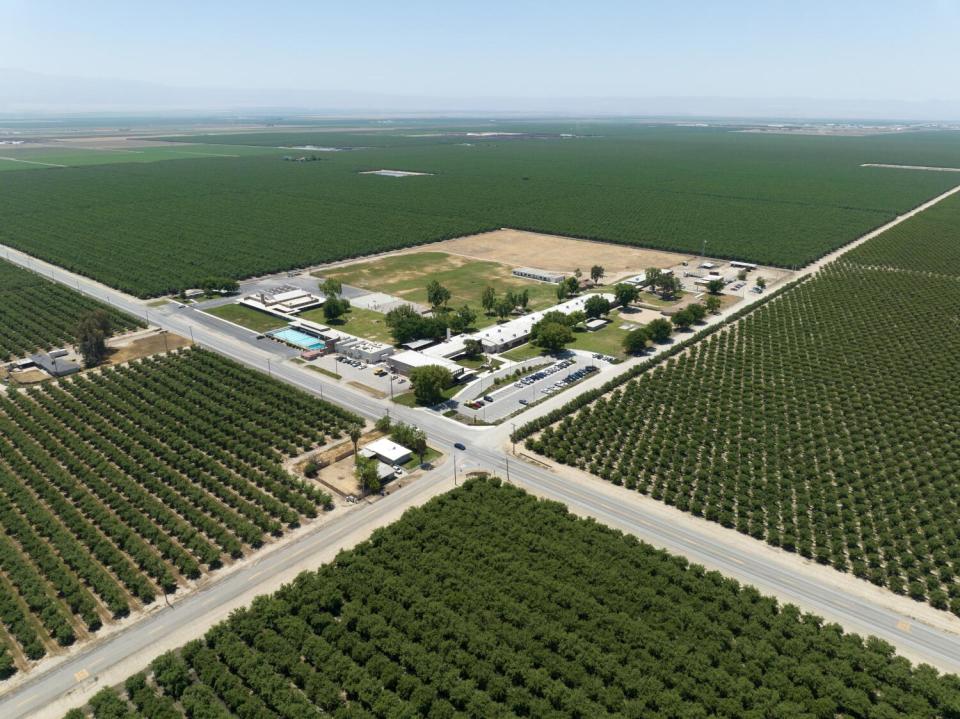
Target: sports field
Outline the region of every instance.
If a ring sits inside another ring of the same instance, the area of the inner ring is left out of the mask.
[[[485,287],[493,287],[498,294],[526,289],[530,297],[529,309],[537,310],[557,303],[556,285],[519,279],[512,275],[510,266],[495,262],[475,260],[441,252],[410,252],[348,265],[334,270],[325,270],[316,274],[339,280],[346,284],[395,295],[419,304],[428,305],[426,286],[429,281],[436,280],[451,292],[450,306],[455,308],[466,304],[481,312],[481,298]]]
[[[188,287],[208,275],[251,276],[508,227],[698,254],[706,243],[708,254],[784,266],[804,264],[878,226],[957,183],[955,174],[862,167],[865,163],[960,165],[960,133],[920,133],[874,137],[802,137],[740,133],[727,129],[602,125],[580,129],[579,137],[421,143],[323,153],[321,162],[283,162],[282,151],[266,148],[269,154],[243,157],[199,157],[171,162],[133,162],[0,173],[0,241],[144,297]],[[238,134],[228,140],[198,137],[203,153],[242,154]],[[359,173],[382,168],[427,173],[431,176],[394,178]],[[329,143],[331,134],[304,134],[304,143]]]

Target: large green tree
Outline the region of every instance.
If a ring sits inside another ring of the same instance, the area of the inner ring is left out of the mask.
[[[450,291],[437,280],[431,280],[427,286],[427,294],[428,302],[435,311],[445,308],[451,297]]]
[[[449,370],[438,365],[428,365],[414,368],[411,372],[410,378],[417,402],[422,405],[434,405],[444,400],[443,393],[453,382],[453,378]]]
[[[86,367],[95,367],[105,359],[107,351],[106,340],[112,335],[110,315],[103,310],[95,310],[82,319],[79,324],[76,333],[77,350],[82,357]]]
[[[567,324],[553,321],[539,322],[534,340],[535,344],[551,352],[556,352],[562,349],[568,344],[572,343],[575,339],[572,331]]]
[[[623,341],[623,348],[629,354],[641,354],[646,350],[648,341],[650,340],[650,332],[647,327],[639,327],[625,334]]]
[[[634,285],[626,283],[619,283],[614,287],[613,292],[617,303],[623,307],[627,307],[639,297],[639,289]]]
[[[584,312],[588,318],[595,319],[610,312],[611,306],[609,300],[598,294],[594,294],[589,297],[584,304]]]
[[[671,336],[673,327],[670,321],[662,318],[658,318],[651,321],[647,326],[650,336],[651,341],[656,342],[664,342]]]

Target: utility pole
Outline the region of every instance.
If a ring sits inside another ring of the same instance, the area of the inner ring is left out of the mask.
[[[269,358],[266,360],[267,364],[268,372],[268,377],[269,375],[272,379],[272,372],[270,359]]]
[[[506,469],[507,479],[508,483],[511,483],[510,477],[509,462],[509,454],[505,454]]]
[[[516,427],[514,422],[511,422],[512,432],[511,431],[512,451],[516,455],[516,450],[515,435]]]
[[[194,345],[195,343],[193,331],[192,325],[191,327],[190,325],[189,330],[190,330],[191,344]]]
[[[454,481],[455,488],[457,485],[457,462],[456,447],[454,447],[453,456]]]

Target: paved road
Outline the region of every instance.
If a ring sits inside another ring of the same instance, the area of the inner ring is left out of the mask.
[[[683,519],[666,519],[631,493],[599,482],[582,484],[565,480],[541,467],[510,460],[510,480],[539,495],[563,502],[573,510],[634,534],[652,544],[684,556],[839,623],[847,629],[882,637],[908,656],[950,671],[960,671],[960,638],[950,631],[904,617],[885,603],[849,592],[845,585],[854,580],[836,573],[827,579],[798,573],[788,562],[772,562],[765,546],[735,541],[719,528]],[[467,444],[466,452],[455,452],[455,463],[507,474],[506,453],[502,448],[511,427],[477,428],[461,426],[433,413],[406,408],[368,396],[295,365],[278,362],[274,350],[251,341],[248,334],[236,332],[194,310],[180,310],[171,305],[155,308],[105,286],[0,246],[0,255],[128,312],[143,317],[168,330],[193,338],[197,343],[328,399],[370,418],[378,418],[389,410],[392,417],[419,424],[437,446],[449,447],[457,440]],[[82,652],[68,662],[35,674],[0,700],[0,716],[13,719],[31,715],[76,684],[75,673],[97,660],[97,672],[120,666],[159,633],[190,622],[202,622],[203,615],[245,591],[255,591],[288,569],[305,552],[317,551],[368,522],[374,522],[392,505],[418,498],[405,490],[385,500],[347,515],[285,549],[254,559],[251,566],[212,583],[209,588]],[[431,473],[420,486],[425,493],[438,475]],[[553,401],[535,408],[541,412],[552,409]],[[557,396],[557,405],[570,398]],[[824,261],[802,271],[811,272]]]
[[[128,658],[150,648],[158,639],[196,626],[193,637],[200,636],[206,629],[205,617],[214,609],[250,594],[252,589],[300,566],[308,554],[315,555],[341,545],[346,539],[349,545],[357,533],[368,534],[379,523],[377,518],[396,511],[421,504],[452,485],[449,468],[442,471],[438,469],[421,479],[371,504],[365,504],[349,510],[311,533],[254,560],[206,588],[188,596],[169,607],[163,607],[122,631],[88,648],[0,700],[0,716],[7,719],[35,716],[52,702],[78,689],[88,693],[99,686],[98,676],[115,668],[123,668]]]

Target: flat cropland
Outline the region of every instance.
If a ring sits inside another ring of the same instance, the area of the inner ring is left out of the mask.
[[[204,573],[252,552],[269,539],[321,513],[331,498],[282,471],[282,459],[325,444],[359,418],[204,350],[187,350],[82,375],[29,392],[0,392],[0,675],[24,669],[48,653],[89,638],[104,625],[155,602],[161,593],[178,592]]]
[[[232,158],[264,154],[277,155],[282,154],[269,148],[225,148],[221,146],[208,146],[199,145],[186,147],[171,144],[164,146],[137,146],[133,148],[113,147],[94,148],[90,147],[53,146],[35,147],[0,147],[0,171],[15,171],[133,163],[148,163],[165,160],[208,158]]]
[[[960,269],[945,265],[940,273],[916,271],[953,255],[943,233],[926,234],[956,214],[956,196],[898,226],[896,234],[881,235],[760,308],[671,361],[641,375],[578,411],[573,406],[559,413],[564,418],[527,440],[528,448],[756,538],[960,615],[960,520],[956,479],[960,474],[960,336],[955,327],[960,298]],[[878,267],[857,264],[854,259],[881,263]]]
[[[912,218],[853,250],[844,257],[849,261],[869,266],[888,267],[937,274],[960,275],[960,197],[954,195]]]
[[[327,325],[333,328],[356,336],[390,344],[394,343],[393,338],[385,322],[385,316],[381,313],[358,307],[353,307],[343,316],[333,321],[325,319],[322,307],[302,312],[299,316],[305,319]]]
[[[260,333],[283,327],[288,323],[278,317],[245,305],[234,303],[229,303],[210,308],[204,311],[208,314],[215,316],[246,328]]]
[[[0,260],[0,362],[41,350],[51,349],[64,344],[73,344],[76,340],[76,329],[81,319],[97,310],[105,312],[110,318],[114,330],[120,332],[142,326],[140,321],[76,292],[8,262]]]
[[[955,184],[955,174],[863,167],[865,163],[956,165],[960,157],[960,133],[936,132],[864,137],[822,137],[749,134],[718,128],[647,127],[601,124],[581,127],[572,138],[492,138],[453,142],[421,140],[322,155],[322,162],[284,162],[276,149],[260,156],[183,158],[173,162],[133,162],[0,173],[0,241],[144,297],[191,286],[210,274],[248,277],[508,227],[697,254],[706,242],[709,254],[781,266],[802,265],[865,233]],[[211,136],[196,138],[200,153],[233,155],[245,139],[229,134],[213,145]],[[357,173],[384,167],[431,173],[401,180]],[[314,132],[315,141],[341,142],[333,135]]]
[[[511,274],[512,266],[493,261],[477,260],[437,251],[417,251],[398,254],[321,271],[318,276],[334,278],[346,284],[398,296],[409,301],[428,306],[426,286],[429,281],[436,280],[451,292],[449,306],[455,308],[467,304],[482,313],[481,296],[487,286],[493,287],[499,295],[509,291],[528,290],[530,298],[529,308],[534,311],[557,303],[556,285],[520,279]]]
[[[316,572],[305,573],[273,595],[263,597],[175,652],[165,654],[118,689],[105,688],[90,701],[100,716],[308,717],[314,715],[420,717],[724,717],[946,717],[960,702],[960,681],[925,667],[915,669],[882,641],[850,634],[730,580],[593,522],[573,518],[561,504],[539,502],[517,489],[487,480],[471,480],[463,487],[428,503]]]

